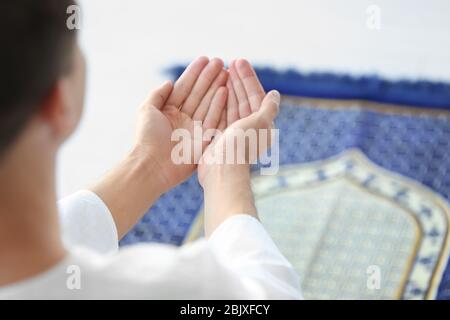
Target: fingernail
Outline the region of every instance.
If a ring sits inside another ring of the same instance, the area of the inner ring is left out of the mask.
[[[272,98],[275,103],[279,104],[280,102],[280,93],[276,90],[272,90],[270,93]]]

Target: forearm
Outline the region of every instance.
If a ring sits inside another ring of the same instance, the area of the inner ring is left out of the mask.
[[[89,189],[97,194],[104,202],[111,212],[117,228],[119,239],[123,237],[138,221],[153,203],[159,198],[163,191],[163,186],[155,177],[158,170],[153,160],[148,156],[134,150],[120,163]]]
[[[247,214],[257,218],[257,212],[254,203],[253,194],[251,188],[249,165],[221,165],[211,168],[203,184],[205,200],[205,233],[207,237],[224,221],[231,216],[238,214]]]

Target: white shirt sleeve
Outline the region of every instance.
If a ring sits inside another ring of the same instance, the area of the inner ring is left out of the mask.
[[[231,217],[224,221],[213,233],[208,242],[210,246],[219,259],[239,277],[250,292],[252,298],[271,299],[302,299],[299,281],[299,279],[292,266],[281,253],[258,220],[251,216],[242,214]]]
[[[82,190],[62,199],[58,203],[63,241],[67,247],[82,246],[86,247],[98,253],[105,254],[114,253],[118,251],[118,235],[115,223],[109,210],[103,201],[93,192],[86,190]]]

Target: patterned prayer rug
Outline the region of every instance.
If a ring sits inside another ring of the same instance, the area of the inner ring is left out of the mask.
[[[360,78],[322,74],[303,75],[293,71],[281,72],[259,68],[258,73],[266,90],[277,89],[283,94],[282,106],[276,124],[280,131],[280,170],[276,176],[259,176],[256,170],[253,177],[253,187],[262,222],[277,244],[301,276],[304,297],[314,299],[450,299],[450,270],[447,266],[449,257],[450,185],[450,85],[424,82],[389,82],[374,77]],[[195,176],[163,196],[142,220],[122,241],[122,245],[145,241],[156,241],[179,245],[202,236],[202,193]],[[174,75],[179,75],[183,67],[173,69]]]

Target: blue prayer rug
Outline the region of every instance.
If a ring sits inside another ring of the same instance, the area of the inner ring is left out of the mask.
[[[302,278],[302,288],[305,298],[317,299],[450,299],[450,269],[448,265],[450,246],[450,84],[419,82],[391,82],[373,77],[354,78],[327,74],[302,75],[294,71],[280,72],[268,69],[257,69],[265,89],[278,89],[283,95],[281,109],[275,125],[280,129],[280,170],[276,176],[261,176],[255,171],[253,181],[256,203],[263,223],[277,244]],[[202,236],[202,191],[195,176],[162,197],[127,236],[122,240],[121,244],[156,241],[178,245]],[[176,77],[184,70],[181,66],[172,70]]]

